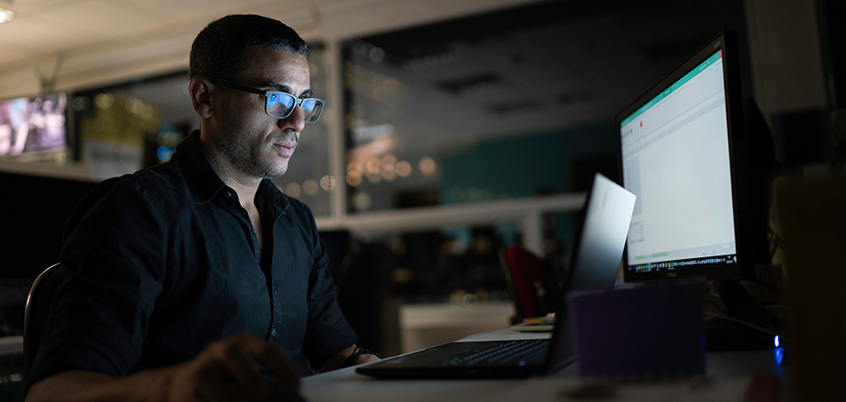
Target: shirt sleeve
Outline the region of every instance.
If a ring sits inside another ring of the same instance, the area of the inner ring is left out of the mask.
[[[39,350],[27,380],[27,387],[40,380],[66,370],[83,370],[117,377],[129,374],[140,358],[148,327],[148,319],[153,310],[156,297],[161,292],[165,265],[167,229],[157,199],[148,193],[137,178],[123,177],[103,182],[88,194],[76,207],[69,218],[66,230],[66,240],[62,249],[60,270],[63,280],[56,294],[48,316]]]
[[[334,282],[328,267],[328,258],[323,241],[319,236],[310,210],[308,214],[311,230],[311,240],[314,252],[314,261],[309,278],[308,301],[308,324],[303,345],[303,351],[309,359],[313,366],[318,368],[332,355],[356,343],[358,339],[354,331],[349,325],[339,307],[334,287]]]

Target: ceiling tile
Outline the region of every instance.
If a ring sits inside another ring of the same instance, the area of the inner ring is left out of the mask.
[[[134,6],[154,13],[165,14],[174,21],[195,20],[202,16],[208,16],[209,21],[243,9],[245,5],[241,2],[236,0],[181,0],[177,1],[171,0],[124,0],[124,2]]]
[[[62,7],[58,7],[47,10],[38,9],[37,15],[60,26],[69,27],[113,37],[151,30],[169,23],[174,20],[167,18],[164,9],[161,14],[127,3],[116,1],[93,0],[75,3]]]
[[[0,49],[0,66],[1,66],[18,61],[24,59],[30,55],[26,53],[16,49],[12,49],[5,46],[1,46]]]
[[[10,9],[16,12],[27,12],[38,8],[55,6],[64,3],[71,3],[79,0],[0,0],[0,7]]]
[[[53,51],[84,43],[100,37],[89,32],[59,27],[29,15],[24,15],[8,23],[0,24],[0,43],[6,47],[11,46],[31,55]]]

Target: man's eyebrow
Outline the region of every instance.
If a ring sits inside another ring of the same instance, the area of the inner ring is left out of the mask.
[[[259,87],[266,88],[270,88],[275,91],[278,91],[287,93],[292,94],[299,97],[309,97],[313,95],[313,91],[310,89],[306,89],[303,93],[298,95],[294,94],[292,88],[287,85],[276,82],[266,82],[259,85]]]

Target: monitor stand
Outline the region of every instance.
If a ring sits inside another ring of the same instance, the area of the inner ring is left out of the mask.
[[[705,322],[705,331],[707,339],[707,347],[708,351],[774,349],[773,335],[754,329],[742,324],[715,317]],[[756,302],[738,280],[724,280],[713,282],[725,306],[728,317],[772,330],[780,328],[780,323],[778,318],[768,312]]]

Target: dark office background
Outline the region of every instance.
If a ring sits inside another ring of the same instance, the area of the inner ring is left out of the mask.
[[[700,3],[666,1],[640,2],[616,1],[598,2],[547,2],[349,39],[344,45],[345,61],[364,66],[368,61],[354,55],[353,47],[364,42],[381,47],[394,67],[442,51],[457,42],[477,43],[503,34],[541,26],[553,26],[606,18],[630,34],[627,45],[637,47],[650,62],[649,72],[630,81],[612,99],[608,110],[618,110],[722,30],[733,29],[739,32],[741,53],[749,54],[743,1],[725,0]],[[520,197],[584,191],[594,170],[613,176],[616,171],[612,112],[585,124],[536,131],[529,121],[503,138],[482,138],[465,147],[446,146],[450,150],[440,161],[445,173],[439,180],[391,192],[373,193],[381,209],[402,208],[472,201],[479,193]],[[341,288],[339,295],[344,303],[357,298],[342,288],[346,284],[348,289],[364,284],[403,297],[408,301],[444,301],[457,289],[494,300],[503,296],[504,283],[495,254],[501,245],[520,242],[521,234],[516,226],[486,226],[382,235],[358,239],[345,232],[324,234],[333,249],[332,264]],[[0,177],[3,232],[0,248],[0,278],[29,280],[58,259],[64,221],[76,203],[95,183],[3,173]],[[818,17],[828,99],[825,107],[786,111],[769,116],[778,159],[784,169],[798,169],[808,165],[841,161],[845,153],[846,133],[833,131],[831,114],[843,107],[846,65],[839,56],[846,52],[844,25],[839,21],[846,12],[843,1],[817,0]],[[545,246],[550,254],[565,258],[572,235],[574,214],[551,214],[544,217]],[[497,76],[480,71],[430,83],[406,74],[409,85],[426,85],[448,97],[479,84],[497,84]],[[594,92],[577,92],[556,98],[562,108],[609,97],[598,90]],[[626,60],[609,59],[605,80],[616,82],[627,76]],[[500,177],[519,172],[538,177],[537,170],[543,171],[547,182],[526,180],[509,186]],[[352,115],[367,110],[353,93],[344,93],[344,108]],[[752,96],[749,59],[741,60],[745,95]],[[526,151],[496,167],[496,155],[517,147]],[[584,32],[583,53],[602,47],[591,32]],[[108,88],[125,88],[156,82],[151,79],[121,83]],[[368,317],[350,317],[362,327],[373,326]],[[489,111],[520,113],[497,105],[484,105]],[[338,180],[352,198],[367,187],[350,188]],[[494,166],[498,176],[485,176],[483,166]],[[383,122],[365,113],[356,116],[376,124]],[[356,146],[347,129],[347,150]],[[592,136],[590,141],[580,141],[574,132]],[[380,304],[375,291],[366,302]],[[380,334],[372,334],[374,344],[381,343]],[[515,54],[510,59],[515,64],[523,60]],[[78,146],[70,151],[79,159]],[[424,109],[421,98],[414,105]],[[553,45],[560,38],[548,38]],[[157,78],[173,79],[173,74]],[[541,93],[544,88],[528,88]],[[77,136],[70,143],[79,145]]]

